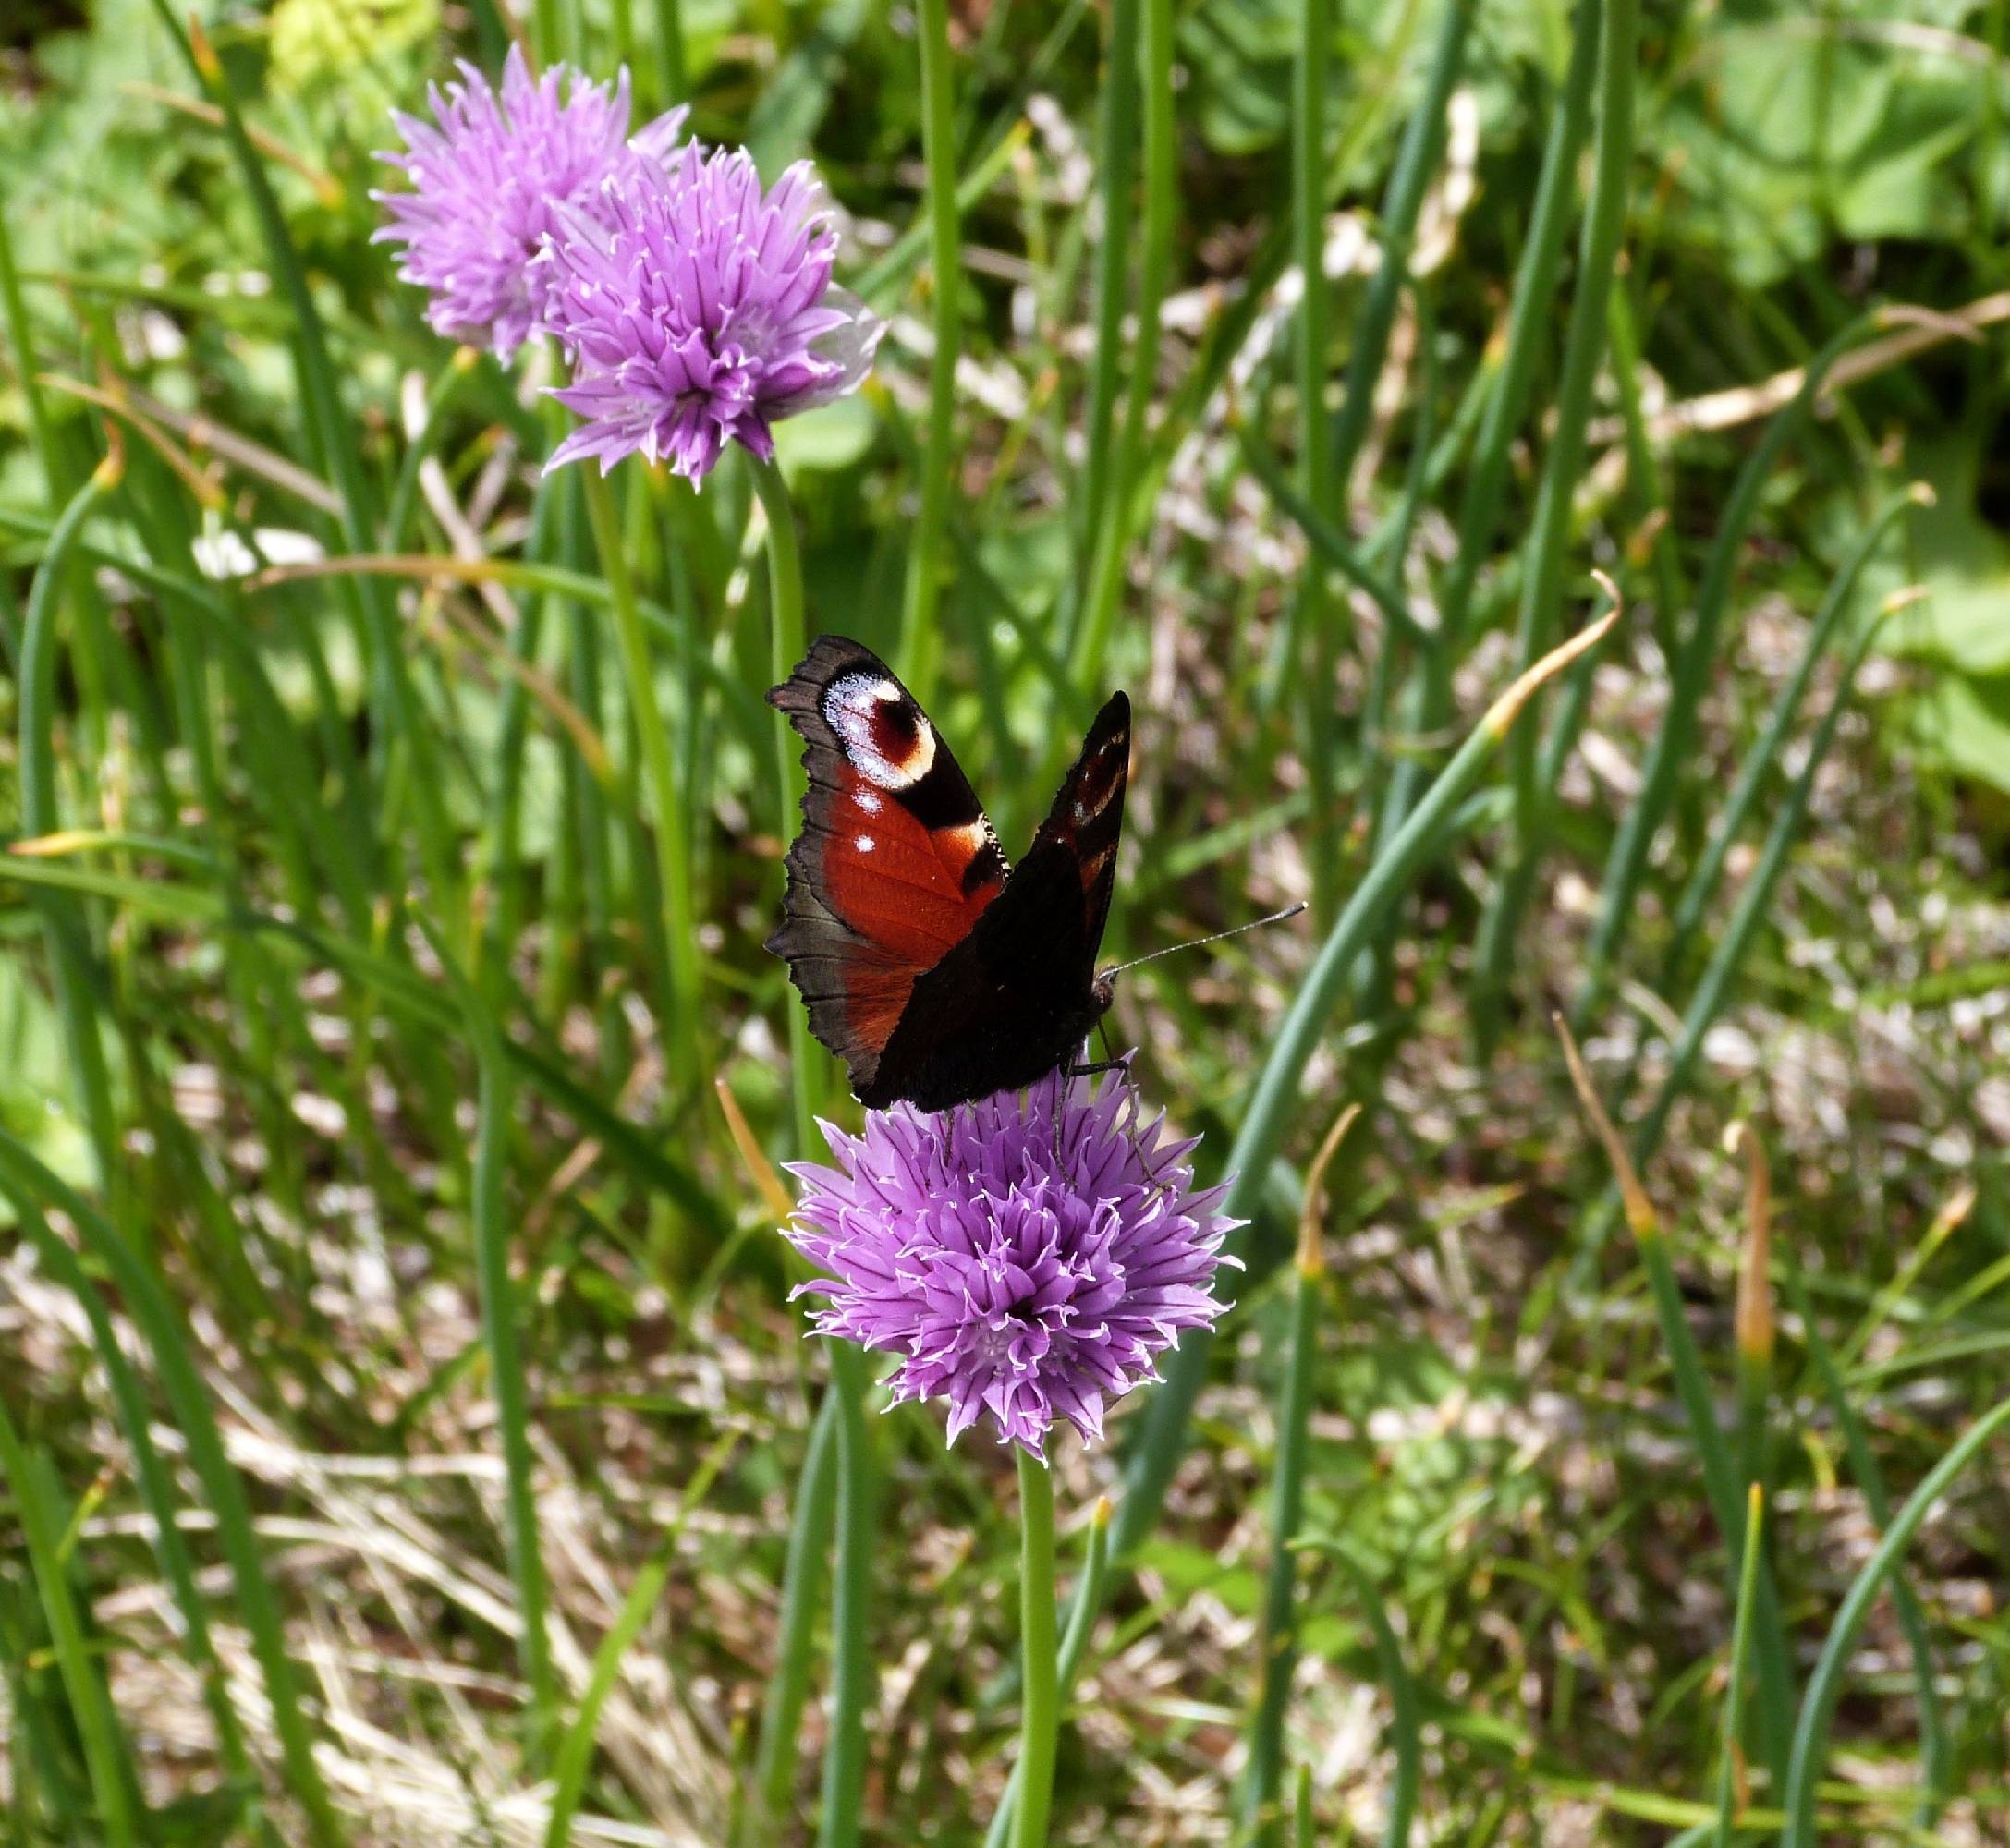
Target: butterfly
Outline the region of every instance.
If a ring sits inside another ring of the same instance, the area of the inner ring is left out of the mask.
[[[825,635],[768,698],[803,738],[808,784],[800,832],[787,853],[783,926],[767,941],[804,998],[815,1038],[846,1063],[855,1096],[874,1110],[905,1100],[930,1112],[1035,1081],[1072,1061],[1112,1001],[1111,980],[1094,967],[1110,905],[1127,782],[1131,736],[1129,701],[1118,691],[1102,707],[1023,860],[1012,868],[964,772],[923,711],[889,668],[859,643]]]

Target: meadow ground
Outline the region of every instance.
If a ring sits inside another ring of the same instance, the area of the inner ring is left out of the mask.
[[[1116,1521],[1058,1744],[1051,1842],[2010,1843],[2010,1436],[1987,1421],[2010,1408],[2010,6],[1449,0],[823,0],[275,1],[272,6],[21,0],[0,37],[0,1836],[20,1845],[984,1842],[1020,1746],[1019,1493],[1010,1452],[884,1390],[806,1329],[774,1183],[816,1112],[859,1119],[773,956],[794,753],[761,699],[805,629],[853,635],[901,665],[1017,852],[1106,691],[1128,688],[1138,733],[1106,956],[1129,957],[1305,899],[1307,915],[1127,975],[1112,1020],[1139,1081],[1250,1222],[1221,1337],[1124,1403],[1102,1446],[1053,1441],[1063,1602]],[[863,389],[777,427],[777,471],[730,448],[700,490],[644,463],[541,471],[570,428],[548,342],[499,359],[439,338],[377,231],[392,123],[462,55],[493,75],[511,37],[603,79],[629,64],[640,118],[688,97],[692,132],[781,170],[813,158],[839,210],[836,276],[889,325]],[[1497,736],[1483,716],[1524,668],[1615,609],[1618,620]],[[1558,1013],[1645,1190],[1627,1211],[1571,1076]]]

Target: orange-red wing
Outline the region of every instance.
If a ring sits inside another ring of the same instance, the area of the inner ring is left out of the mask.
[[[857,643],[825,636],[770,698],[806,742],[803,760],[809,778],[801,832],[788,852],[784,924],[767,946],[786,960],[817,1038],[847,1064],[855,1092],[869,1087],[918,978],[964,940],[1005,883],[1010,870],[967,778],[926,716],[884,663]]]

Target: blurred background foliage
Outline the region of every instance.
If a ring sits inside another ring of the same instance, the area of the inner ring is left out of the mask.
[[[1730,900],[1671,940],[1673,900],[1790,669],[1809,616],[1876,508],[1921,480],[1934,503],[1908,511],[1864,573],[1850,622],[1896,601],[1732,1001],[1653,1169],[1697,1336],[1728,1400],[1743,1173],[1720,1133],[1757,1124],[1774,1158],[1787,1271],[1803,1272],[1869,1442],[1894,1487],[1909,1487],[2010,1379],[2010,5],[1658,1],[1647,9],[1614,346],[1573,529],[1569,597],[1609,570],[1628,613],[1562,784],[1554,846],[1517,945],[1508,1028],[1476,1052],[1469,944],[1504,865],[1504,791],[1478,796],[1304,1083],[1258,1249],[1287,1249],[1305,1156],[1351,1086],[1371,1106],[1334,1185],[1306,1531],[1342,1539],[1397,1614],[1429,1742],[1418,1840],[1663,1842],[1697,1824],[1713,1786],[1729,1611],[1647,1292],[1617,1240],[1591,1234],[1606,1169],[1577,1129],[1547,1013],[1573,991],[1597,881],[1737,471],[1776,402],[1767,383],[1881,303],[1919,345],[1838,387],[1766,479],[1670,839],[1595,1024],[1593,1064],[1616,1093],[1665,1072],[1675,1015]],[[251,200],[149,0],[16,0],[1,30],[0,176],[62,481],[47,479],[11,359],[0,380],[0,535],[10,641],[58,504],[90,472],[106,393],[173,437],[128,432],[131,502],[91,531],[116,684],[60,682],[61,796],[104,973],[103,1036],[128,1157],[99,1177],[34,888],[0,893],[0,1125],[79,1187],[99,1187],[193,1329],[316,1699],[342,1803],[382,1842],[533,1840],[510,1822],[514,1680],[493,1426],[474,1306],[468,1041],[384,825],[343,767],[397,745],[370,732],[372,671],[331,579],[245,578],[341,549],[295,369],[296,331]],[[819,1368],[782,1295],[784,1268],[762,1205],[696,1074],[665,1069],[653,1003],[654,857],[547,705],[522,755],[521,881],[484,887],[493,766],[512,720],[504,618],[536,600],[396,580],[467,891],[422,901],[514,930],[490,998],[540,1063],[509,1125],[510,1221],[558,1616],[589,1650],[674,1517],[673,1587],[611,1709],[589,1805],[615,1825],[719,1841],[749,1750]],[[1139,762],[1110,953],[1153,948],[1303,894],[1329,845],[1356,877],[1386,780],[1446,742],[1364,722],[1389,640],[1364,603],[1335,682],[1344,719],[1322,810],[1277,639],[1305,560],[1236,432],[1292,446],[1286,298],[1291,74],[1302,14],[1285,0],[1195,0],[1176,6],[1178,220],[1153,426],[1165,444],[1105,675],[1141,709]],[[958,0],[953,18],[960,173],[1014,140],[964,217],[956,495],[936,714],[1012,846],[1042,810],[1080,697],[1060,668],[1078,587],[1103,7]],[[812,152],[847,216],[846,274],[895,319],[870,393],[781,433],[804,539],[812,624],[893,650],[927,400],[920,96],[905,6],[692,0],[682,10],[695,128],[747,142],[770,174]],[[1251,1688],[1288,1301],[1260,1265],[1158,1535],[1102,1632],[1060,1779],[1070,1840],[1217,1840]],[[402,484],[446,354],[393,278],[370,189],[387,111],[421,98],[493,18],[434,0],[281,0],[206,10],[336,355],[342,403],[380,498]],[[1572,41],[1564,0],[1484,0],[1346,530],[1427,601],[1454,555],[1453,515]],[[963,1842],[981,1836],[1009,1750],[1012,1535],[999,1460],[981,1444],[944,1455],[931,1415],[907,1409],[875,1427],[883,1472],[870,1840]],[[696,618],[700,672],[663,687],[693,749],[692,839],[705,918],[705,1039],[771,1147],[785,1114],[767,671],[749,492],[637,485],[625,510],[644,590]],[[159,1818],[149,1840],[219,1840],[247,1826],[135,1518],[137,1502],[77,1318],[17,1232],[0,1288],[1,1399],[52,1461],[95,1646]],[[2010,1489],[1999,1465],[1936,1526],[1914,1579],[1940,1641],[1942,1758],[1922,1760],[1918,1674],[1887,1612],[1850,1688],[1846,1754],[1823,1787],[1835,1840],[1980,1843],[2010,1811]],[[583,520],[535,465],[542,412],[490,361],[468,369],[384,551],[535,554],[592,570]],[[1309,942],[1290,931],[1143,972],[1118,1011],[1141,1072],[1217,1158]],[[1785,1302],[1772,1393],[1780,1524],[1772,1535],[1803,1668],[1880,1523],[1806,1322]],[[1346,364],[1390,168],[1425,88],[1440,0],[1347,0],[1332,59],[1334,372]],[[1313,1769],[1322,1840],[1382,1823],[1391,1784],[1374,1638],[1351,1580],[1308,1564],[1294,1752]],[[1505,681],[1571,261],[1476,606],[1458,730]],[[278,696],[278,723],[237,704],[205,767],[187,700],[227,680],[217,640],[194,687],[141,565],[204,571]],[[589,601],[560,587],[541,661],[620,766],[633,761],[614,660],[576,642]],[[0,1649],[15,1713],[59,1712],[18,1548],[0,1551]],[[60,1724],[31,1740],[42,1786],[86,1815],[82,1747]],[[597,73],[625,30],[625,4],[564,16]],[[1069,1450],[1062,1495],[1078,1512],[1112,1479],[1110,1459]],[[206,504],[163,457],[228,456]],[[1260,310],[1219,364],[1212,345],[1247,286]],[[732,1448],[701,1508],[678,1495],[718,1444]],[[0,823],[20,832],[15,751],[0,754]],[[1778,811],[1808,725],[1765,785],[1760,825]],[[635,76],[648,109],[669,100],[645,44]],[[315,926],[305,939],[238,927],[250,912]]]

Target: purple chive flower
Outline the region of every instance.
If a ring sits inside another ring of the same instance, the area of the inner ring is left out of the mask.
[[[830,279],[837,244],[825,195],[807,162],[791,166],[769,191],[744,151],[706,151],[694,141],[671,159],[613,177],[594,212],[569,211],[542,262],[551,271],[550,325],[576,357],[575,381],[554,394],[587,420],[560,445],[547,468],[592,456],[604,472],[627,453],[668,460],[673,471],[700,482],[730,438],[769,460],[775,421],[851,393],[864,379],[884,325]]]
[[[1241,1222],[1217,1213],[1222,1189],[1195,1190],[1189,1155],[1199,1139],[1166,1140],[1162,1115],[1146,1124],[1127,1074],[1115,1075],[1096,1095],[1088,1080],[1054,1074],[1021,1097],[1006,1092],[939,1114],[925,1114],[906,1104],[869,1113],[860,1137],[823,1125],[837,1166],[794,1165],[803,1190],[788,1236],[824,1276],[799,1287],[828,1298],[814,1329],[902,1356],[891,1379],[895,1400],[945,1398],[950,1442],[983,1416],[1000,1435],[1040,1458],[1055,1418],[1066,1418],[1090,1441],[1101,1440],[1106,1405],[1157,1373],[1155,1360],[1186,1329],[1210,1325],[1226,1306],[1211,1295],[1225,1234]]]
[[[506,359],[543,323],[546,278],[532,263],[566,208],[590,214],[598,210],[603,181],[637,171],[674,150],[688,111],[673,109],[629,139],[629,80],[624,68],[610,88],[561,63],[534,79],[519,48],[510,49],[498,94],[473,65],[460,63],[461,81],[428,91],[433,123],[397,112],[393,118],[409,152],[380,156],[404,172],[413,190],[372,194],[391,217],[374,239],[404,244],[399,277],[432,293],[426,315],[435,331],[446,337],[489,347]]]

